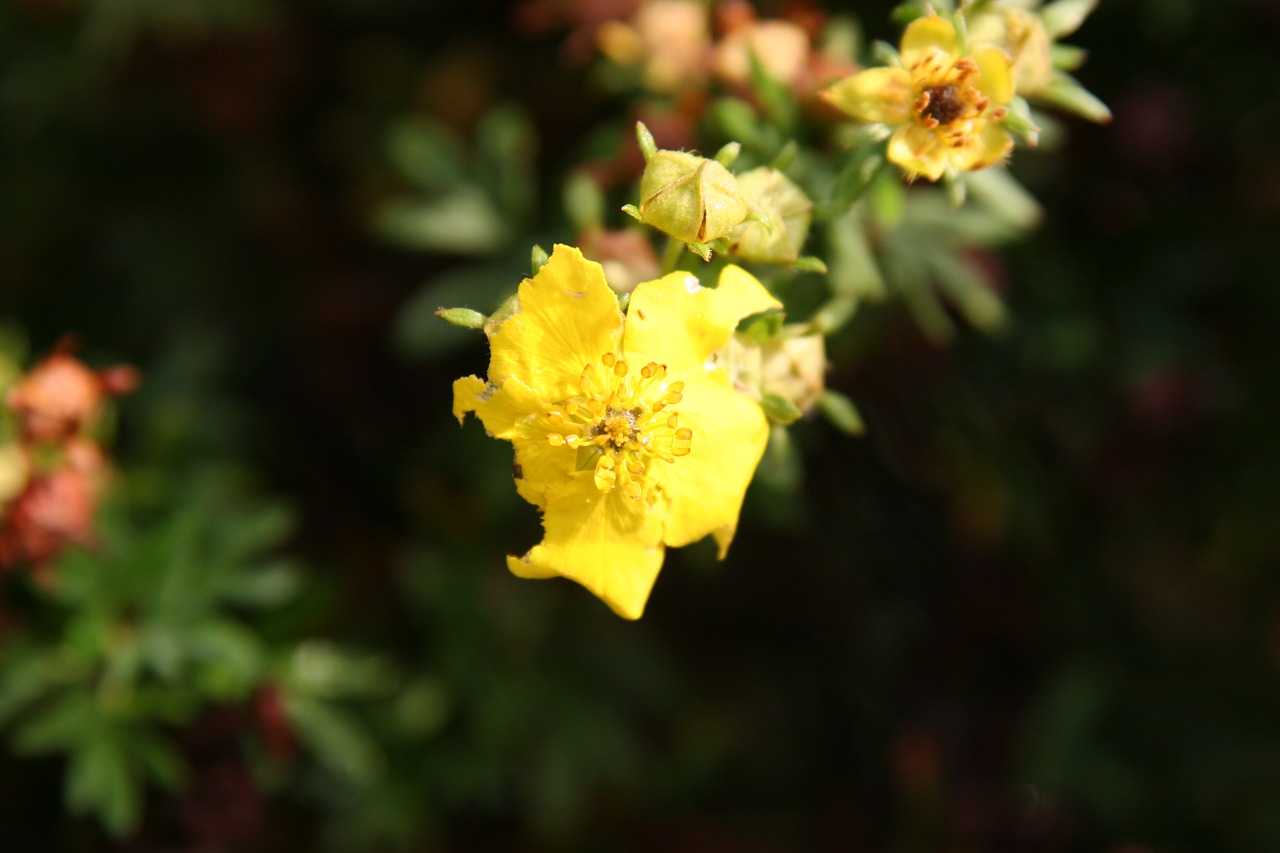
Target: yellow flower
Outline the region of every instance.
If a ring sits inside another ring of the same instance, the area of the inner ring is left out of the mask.
[[[491,357],[487,381],[471,375],[454,383],[454,415],[474,412],[492,436],[513,442],[517,492],[543,510],[544,540],[522,557],[508,556],[508,568],[522,578],[567,577],[583,585],[626,619],[640,618],[668,546],[678,547],[712,534],[723,557],[733,537],[744,494],[764,450],[769,427],[759,406],[733,389],[722,352],[741,317],[781,306],[753,277],[738,267],[726,267],[716,288],[702,288],[694,276],[679,272],[636,286],[624,317],[598,263],[587,261],[575,247],[558,246],[538,274],[520,284],[517,310],[490,331]]]
[[[1017,93],[1029,97],[1038,94],[1049,86],[1053,79],[1052,44],[1039,15],[1024,9],[988,6],[969,22],[969,40],[972,45],[992,45],[1005,50],[1012,58],[1011,62]]]
[[[1007,113],[1005,106],[1015,94],[1009,58],[996,46],[981,47],[968,56],[960,55],[957,33],[951,22],[934,14],[914,20],[905,30],[900,47],[901,67],[871,68],[840,81],[823,92],[824,98],[838,109],[862,121],[882,123],[895,128],[888,142],[887,156],[912,178],[923,176],[936,181],[950,168],[960,171],[977,170],[999,162],[1012,147],[1012,138],[999,123]]]

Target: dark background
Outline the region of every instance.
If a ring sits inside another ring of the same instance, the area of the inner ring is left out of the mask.
[[[1013,166],[1047,209],[1043,227],[1003,255],[999,273],[1014,322],[996,337],[964,330],[949,347],[928,343],[894,304],[866,309],[832,342],[829,384],[857,400],[870,429],[855,440],[814,419],[792,429],[806,473],[796,495],[755,487],[728,561],[717,564],[707,543],[670,554],[643,621],[627,624],[572,584],[515,580],[501,562],[538,539],[537,514],[510,489],[508,448],[449,418],[452,378],[484,369],[483,340],[425,355],[396,343],[397,318],[424,282],[467,263],[461,256],[396,249],[370,227],[379,203],[401,185],[385,154],[387,128],[405,114],[435,114],[469,140],[492,105],[520,103],[537,129],[539,193],[531,218],[545,245],[570,238],[555,187],[588,131],[625,110],[559,58],[560,36],[518,33],[508,4],[380,0],[145,2],[14,0],[0,9],[0,314],[25,330],[36,354],[75,331],[88,362],[137,364],[145,387],[121,405],[118,465],[156,457],[143,424],[158,398],[191,398],[190,453],[235,458],[254,472],[257,490],[289,501],[300,517],[292,543],[319,589],[298,621],[306,631],[387,655],[413,684],[432,684],[439,722],[400,742],[369,721],[388,756],[383,775],[351,791],[298,763],[288,783],[212,778],[237,750],[238,717],[183,733],[194,771],[187,795],[153,793],[140,835],[118,843],[62,813],[58,760],[5,758],[1,828],[34,849],[243,850],[319,849],[894,850],[1255,850],[1280,848],[1280,454],[1276,448],[1280,89],[1280,3],[1107,0],[1070,41],[1091,52],[1079,76],[1116,114],[1105,128],[1067,119],[1065,144],[1050,153],[1018,151]],[[895,40],[885,2],[850,5],[873,36]],[[196,741],[221,724],[224,757],[206,762]],[[498,260],[514,285],[525,270],[523,244]]]

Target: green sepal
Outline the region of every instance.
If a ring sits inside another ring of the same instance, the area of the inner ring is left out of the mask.
[[[760,405],[767,416],[775,422],[783,424],[791,424],[802,416],[802,411],[791,402],[775,394],[765,393],[762,398]]]
[[[535,244],[531,250],[531,276],[536,276],[549,260],[549,254],[539,245]]]
[[[827,389],[818,400],[818,406],[831,424],[842,431],[850,435],[864,435],[866,430],[865,424],[856,405],[849,397],[836,391]]]
[[[775,309],[746,317],[739,324],[737,328],[738,332],[756,344],[763,345],[777,336],[783,327],[785,316],[784,312]]]
[[[441,308],[436,311],[436,316],[455,326],[471,329],[482,329],[488,321],[488,317],[477,311],[467,308],[458,307],[456,308]]]
[[[636,128],[637,141],[642,154],[646,162],[656,153],[657,149],[656,143],[652,134],[644,124],[645,123],[637,121]]]

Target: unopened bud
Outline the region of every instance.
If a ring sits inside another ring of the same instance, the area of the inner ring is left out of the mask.
[[[737,226],[729,237],[729,253],[748,260],[767,263],[786,263],[795,261],[799,256],[809,233],[813,204],[804,192],[781,172],[769,167],[761,167],[742,174],[737,179],[739,190],[753,212],[766,221],[748,220]]]
[[[734,176],[720,163],[693,154],[660,149],[648,161],[641,180],[639,214],[642,221],[686,243],[706,243],[729,234],[748,215],[748,207],[739,190]]]

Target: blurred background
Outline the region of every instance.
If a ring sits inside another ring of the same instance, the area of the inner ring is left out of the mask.
[[[72,851],[485,850],[1280,850],[1280,475],[1276,249],[1280,208],[1280,4],[1271,0],[1105,0],[1072,41],[1091,57],[1078,75],[1115,113],[1109,127],[1063,118],[1061,145],[1017,153],[1011,168],[1045,207],[1041,227],[983,260],[1007,301],[1011,321],[991,335],[961,324],[947,343],[928,337],[898,302],[865,306],[829,343],[829,385],[857,401],[867,433],[851,438],[817,417],[790,429],[798,453],[752,487],[731,555],[719,564],[709,543],[670,552],[643,621],[626,623],[573,583],[518,581],[502,563],[540,538],[539,517],[511,488],[509,447],[450,417],[451,380],[486,366],[484,336],[445,326],[431,314],[441,304],[490,308],[527,273],[529,246],[573,239],[560,197],[567,170],[629,146],[630,109],[573,51],[584,4],[365,0],[11,0],[0,7],[0,308],[6,352],[27,368],[73,332],[89,366],[136,365],[143,380],[108,419],[116,477],[100,512],[97,550],[71,549],[50,571],[57,584],[11,570],[0,585],[0,835],[8,849]],[[897,41],[890,2],[827,4],[859,17],[869,37]]]

